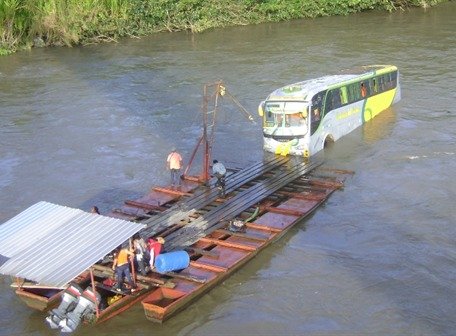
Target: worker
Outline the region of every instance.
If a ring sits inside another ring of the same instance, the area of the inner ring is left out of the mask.
[[[143,238],[141,238],[139,234],[135,234],[133,238],[133,244],[136,264],[138,267],[139,272],[144,276],[147,274],[146,267],[146,263],[148,262],[147,258],[149,254],[147,246]]]
[[[213,160],[213,164],[212,169],[213,174],[217,179],[216,185],[220,191],[221,196],[225,196],[225,181],[226,169],[224,165],[220,162],[217,160]]]
[[[361,90],[361,95],[363,98],[366,97],[367,93],[367,89],[364,83],[362,82],[360,86]]]
[[[177,151],[175,147],[173,147],[171,153],[168,155],[167,160],[167,169],[169,169],[171,174],[171,185],[174,189],[175,186],[180,186],[181,183],[180,178],[180,173],[182,166],[182,157]]]
[[[129,256],[134,256],[133,251],[124,243],[118,250],[115,256],[112,268],[116,273],[117,283],[113,288],[115,290],[120,292],[124,291],[123,281],[125,276],[132,290],[136,288],[136,285],[131,277],[129,260]]]
[[[149,265],[150,265],[150,269],[153,270],[155,269],[155,260],[157,256],[161,253],[165,240],[163,237],[157,237],[157,239],[150,238],[148,241],[148,244],[150,256]]]
[[[97,206],[94,206],[92,207],[90,212],[96,214],[100,214],[99,210]]]

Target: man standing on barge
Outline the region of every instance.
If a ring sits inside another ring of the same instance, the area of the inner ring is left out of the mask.
[[[171,153],[168,155],[167,160],[167,168],[170,170],[171,174],[171,187],[180,186],[181,183],[180,178],[180,171],[182,167],[182,159],[181,155],[177,152],[175,147],[173,147]]]
[[[118,250],[115,256],[112,268],[115,271],[117,280],[117,285],[113,287],[113,289],[122,292],[124,285],[123,287],[124,275],[127,280],[132,290],[136,288],[136,285],[133,280],[130,271],[129,257],[134,255],[133,251],[124,243]]]
[[[217,179],[216,186],[220,190],[220,194],[223,198],[225,195],[225,181],[226,169],[224,165],[220,162],[217,160],[213,160],[213,165],[212,170],[213,174]]]

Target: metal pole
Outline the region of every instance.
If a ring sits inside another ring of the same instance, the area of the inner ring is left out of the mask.
[[[208,118],[207,112],[208,106],[208,96],[207,98],[208,92],[208,86],[206,85],[204,86],[203,105],[203,138],[204,144],[203,169],[203,173],[202,180],[206,183],[209,179],[209,159],[210,155],[209,150],[209,145],[207,132]]]
[[[95,282],[93,273],[93,269],[91,267],[90,269],[90,276],[92,285],[92,289],[94,293],[96,309],[96,314],[97,320],[99,317],[99,313],[100,315],[99,308],[99,303],[96,294],[97,293],[96,290]]]

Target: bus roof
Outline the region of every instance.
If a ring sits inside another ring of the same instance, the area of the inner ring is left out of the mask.
[[[292,84],[282,87],[274,91],[268,96],[267,100],[293,100],[306,101],[310,100],[315,93],[343,83],[348,83],[356,79],[368,78],[372,76],[396,70],[398,69],[394,66],[388,65],[367,65],[340,71],[340,73],[335,75],[329,75]]]

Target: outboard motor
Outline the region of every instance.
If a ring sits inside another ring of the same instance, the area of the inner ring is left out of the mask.
[[[83,291],[77,284],[70,284],[67,289],[63,292],[62,296],[62,300],[58,308],[52,310],[46,320],[49,324],[52,329],[56,329],[59,328],[59,324],[61,320],[65,318],[67,313],[73,310],[76,306],[77,302]]]
[[[82,294],[79,298],[77,305],[74,310],[68,313],[65,319],[61,320],[59,324],[62,332],[72,332],[76,330],[83,318],[87,318],[95,313],[97,305],[100,301],[101,298],[99,294],[93,292],[92,288],[87,288]]]

